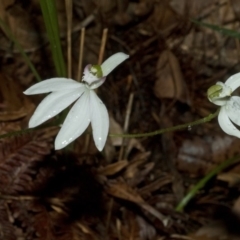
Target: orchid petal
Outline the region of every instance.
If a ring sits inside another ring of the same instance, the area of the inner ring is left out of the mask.
[[[37,126],[41,124],[51,118],[55,116],[67,107],[72,103],[78,98],[81,96],[85,89],[85,87],[81,87],[74,90],[70,90],[57,92],[53,92],[43,99],[43,100],[38,106],[34,113],[29,122],[29,128],[32,128]]]
[[[216,98],[212,99],[208,98],[210,102],[211,102],[218,106],[222,106],[226,105],[226,104],[228,100],[228,98]]]
[[[232,93],[232,91],[231,87],[226,84],[225,84],[221,82],[217,82],[216,85],[220,86],[222,88],[219,94],[219,98],[221,98],[230,97]]]
[[[240,73],[236,73],[238,74],[235,74],[228,78],[225,83],[227,85],[230,87],[231,87],[232,92],[238,88],[239,86],[240,88]]]
[[[85,130],[88,126],[90,122],[90,118],[89,97],[89,90],[87,89],[80,98],[74,105],[68,114],[64,122],[62,127],[59,132],[55,140],[55,149],[58,150],[63,148],[70,143],[80,136]]]
[[[105,145],[108,134],[109,128],[109,119],[108,112],[105,106],[99,98],[94,91],[90,91],[90,105],[91,113],[90,115],[93,132],[93,136],[95,144],[98,150],[101,151]]]
[[[235,124],[240,126],[240,117],[239,119],[240,113],[240,97],[234,96],[230,98],[230,99],[225,106],[224,106],[228,116]]]
[[[25,91],[24,90],[24,94],[28,95],[32,95],[36,94],[45,93],[56,91],[68,90],[77,88],[82,86],[83,84],[78,82],[71,79],[63,78],[50,78],[52,79],[45,80],[38,83],[32,86]]]
[[[129,55],[128,55],[124,53],[121,52],[114,54],[108,58],[108,59],[103,62],[101,66],[103,74],[103,76],[107,76],[111,71],[124,61],[128,58],[129,58]]]
[[[235,136],[239,138],[240,138],[240,132],[233,124],[230,120],[227,114],[227,112],[225,106],[223,107],[221,107],[218,117],[218,120],[219,124],[223,131],[229,135]]]
[[[90,89],[95,89],[102,85],[105,81],[106,79],[106,77],[103,77],[101,78],[97,81],[93,82],[90,86]]]

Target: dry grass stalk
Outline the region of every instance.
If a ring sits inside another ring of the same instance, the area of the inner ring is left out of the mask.
[[[82,72],[83,52],[85,37],[85,28],[82,28],[81,31],[80,43],[79,50],[79,61],[78,66],[77,81],[80,81],[81,79]]]
[[[67,51],[68,73],[68,78],[71,78],[72,76],[72,56],[71,58],[72,52],[72,45],[71,41],[72,41],[71,37],[72,29],[72,0],[65,0],[66,7],[67,25]]]

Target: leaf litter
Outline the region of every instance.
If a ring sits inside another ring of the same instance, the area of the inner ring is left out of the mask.
[[[63,239],[194,239],[239,239],[239,165],[237,164],[217,176],[198,192],[183,212],[176,212],[175,208],[184,195],[203,177],[211,170],[226,159],[239,154],[239,140],[221,133],[216,120],[201,126],[191,127],[185,130],[147,138],[131,139],[125,146],[122,138],[110,138],[102,155],[97,152],[91,139],[86,149],[87,133],[82,137],[67,151],[55,152],[53,148],[53,140],[58,130],[56,127],[46,127],[24,134],[0,139],[0,238],[5,240],[12,239]],[[103,27],[107,27],[109,32],[105,58],[120,50],[132,55],[130,60],[110,75],[99,93],[111,113],[111,133],[123,133],[129,96],[134,92],[134,97],[128,127],[129,133],[141,133],[189,122],[207,115],[215,110],[206,97],[206,91],[210,85],[219,80],[223,81],[239,70],[239,42],[220,33],[193,24],[187,19],[192,18],[238,31],[238,12],[240,8],[238,1],[211,0],[207,1],[133,1],[114,1],[110,0],[88,1],[74,0],[72,42],[74,51],[72,55],[73,75],[77,75],[77,67],[80,31],[81,27],[86,27],[86,39],[84,47],[84,64],[97,62]],[[0,88],[0,134],[26,129],[29,117],[42,97],[26,98],[21,92],[27,87],[35,83],[34,77],[14,46],[2,31],[0,35],[0,59],[1,63]],[[6,1],[1,2],[0,17],[6,21],[10,28],[41,74],[42,78],[53,77],[55,73],[39,7],[38,1]],[[62,0],[58,2],[58,12],[63,49],[66,50],[66,27],[65,4]]]

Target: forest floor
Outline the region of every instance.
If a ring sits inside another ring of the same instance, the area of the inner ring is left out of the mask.
[[[216,174],[194,194],[189,202],[179,209],[178,205],[190,190],[203,178],[225,161],[240,154],[240,140],[224,133],[220,128],[217,119],[195,126],[190,125],[185,129],[148,137],[138,138],[109,137],[103,151],[99,152],[94,145],[91,134],[84,134],[69,147],[59,151],[54,150],[54,139],[60,127],[47,127],[15,136],[0,139],[0,240],[9,240],[101,239],[136,240],[205,240],[240,239],[240,166],[238,162]],[[239,1],[235,0],[170,0],[143,0],[139,1],[123,0],[100,0],[96,1],[73,0],[72,33],[72,78],[77,79],[81,29],[85,27],[85,38],[83,56],[83,65],[97,63],[104,29],[108,28],[104,59],[117,52],[123,52],[130,55],[129,59],[123,63],[108,76],[106,81],[98,90],[98,94],[108,109],[110,118],[110,133],[145,133],[195,121],[215,112],[218,108],[209,101],[206,94],[209,87],[220,81],[224,82],[230,76],[240,71],[240,40],[191,22],[192,19],[234,30],[239,31],[240,11]],[[28,128],[29,120],[39,102],[43,99],[42,95],[26,96],[21,92],[36,83],[36,79],[16,47],[2,29],[0,35],[0,135]],[[0,18],[6,23],[37,69],[42,79],[48,79],[56,76],[42,16],[38,1],[20,0],[4,0],[0,6]],[[67,27],[65,2],[58,0],[57,5],[61,40],[64,56],[67,62]]]

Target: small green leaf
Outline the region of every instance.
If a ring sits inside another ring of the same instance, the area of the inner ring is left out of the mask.
[[[59,29],[57,15],[56,5],[55,0],[40,0],[41,9],[43,14],[44,21],[50,43],[53,59],[58,76],[62,77],[66,77],[66,68],[63,56],[60,39]]]
[[[240,32],[238,31],[233,30],[225,28],[215,25],[206,23],[196,20],[190,20],[194,23],[200,26],[206,27],[223,34],[230,37],[240,39]]]

